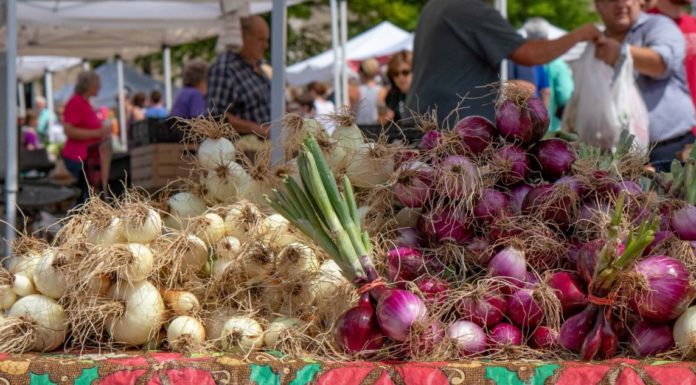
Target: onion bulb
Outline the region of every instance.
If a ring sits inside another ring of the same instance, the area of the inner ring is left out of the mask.
[[[215,168],[206,171],[202,178],[202,182],[205,186],[210,197],[219,202],[230,202],[236,200],[238,191],[241,187],[246,185],[250,182],[251,178],[243,167],[234,161],[220,165]]]
[[[293,243],[288,245],[278,254],[277,261],[277,272],[278,276],[288,278],[296,278],[300,276],[309,274],[316,273],[319,268],[319,261],[311,248],[301,243]]]
[[[220,216],[214,213],[206,213],[206,214],[191,219],[189,226],[191,232],[202,240],[208,245],[214,245],[225,236],[226,231],[225,222]]]
[[[5,285],[0,285],[0,310],[6,310],[10,309],[17,299],[17,295],[13,290],[11,285],[3,284]]]
[[[236,266],[234,261],[224,258],[220,258],[213,261],[212,272],[212,276],[216,281],[221,282],[225,280],[226,276],[229,271],[228,269],[232,268],[232,266]]]
[[[105,227],[101,228],[95,223],[91,221],[87,222],[87,241],[92,244],[97,245],[109,245],[124,242],[125,240],[123,221],[118,217],[113,217]]]
[[[321,264],[318,276],[310,282],[312,289],[318,303],[330,306],[330,303],[335,300],[338,289],[347,285],[350,285],[350,282],[344,278],[340,268],[333,260],[329,259]]]
[[[68,261],[65,256],[55,252],[46,252],[34,273],[34,277],[33,281],[36,288],[41,294],[54,299],[58,299],[64,295],[67,289],[68,283],[68,277],[64,268]]]
[[[6,322],[18,321],[22,327],[5,329],[0,346],[11,348],[2,351],[34,351],[41,352],[54,350],[63,344],[67,331],[64,309],[54,300],[42,295],[35,294],[24,297],[15,302],[9,311],[6,318],[0,321],[0,328]],[[13,335],[11,331],[21,332],[21,335]],[[16,345],[12,346],[13,341]]]
[[[123,245],[114,245],[107,249],[106,252],[114,263],[118,264],[116,272],[119,278],[131,282],[138,282],[143,281],[149,277],[153,270],[154,260],[153,254],[148,246],[137,243],[130,243]],[[118,265],[119,260],[124,262]]]
[[[34,286],[32,279],[23,273],[16,273],[13,277],[12,288],[16,295],[22,297],[28,296],[37,293]]]
[[[676,321],[673,328],[673,336],[676,344],[679,349],[685,352],[693,352],[696,347],[696,306],[692,306],[685,311]]]
[[[201,347],[205,340],[205,330],[200,321],[192,317],[186,316],[178,316],[171,321],[167,329],[167,340],[172,350],[177,351],[188,351],[192,349],[197,349]]]
[[[403,208],[395,215],[394,219],[396,223],[395,227],[399,229],[406,228],[413,228],[417,227],[418,221],[422,213],[421,208]]]
[[[349,153],[356,151],[365,144],[365,141],[362,132],[358,126],[354,124],[350,124],[346,125],[340,125],[335,128],[331,135],[331,138],[337,141],[340,147]]]
[[[199,146],[197,152],[198,161],[203,167],[209,170],[214,170],[217,165],[234,161],[236,156],[236,150],[232,142],[225,138],[206,138]]]
[[[196,313],[200,308],[200,304],[197,297],[192,293],[187,291],[165,290],[163,294],[163,297],[166,304],[173,312],[175,314],[180,316],[185,315],[191,315]]]
[[[236,238],[232,236],[225,236],[217,242],[214,249],[217,257],[225,259],[232,260],[236,259],[239,254],[241,249],[241,245],[240,241]]]
[[[290,226],[290,222],[286,218],[279,214],[273,214],[263,219],[264,226],[267,231],[272,232],[289,231]]]
[[[241,242],[245,242],[248,236],[258,234],[265,230],[263,214],[255,205],[247,201],[242,201],[232,206],[226,214],[224,220],[227,235],[235,237]]]
[[[303,325],[303,322],[298,319],[290,317],[280,317],[273,320],[268,326],[264,334],[263,339],[264,346],[268,348],[273,349],[286,338],[291,336],[292,331],[297,329]]]
[[[158,290],[148,281],[139,281],[126,284],[114,285],[110,291],[110,298],[125,302],[125,312],[120,316],[107,320],[108,330],[114,342],[130,345],[139,345],[147,343],[158,331],[164,319],[165,309],[163,300]]]
[[[212,311],[212,312],[209,316],[205,318],[204,323],[206,338],[215,342],[215,344],[219,346],[221,342],[222,331],[227,320],[236,315],[238,311],[230,307],[221,307]]]
[[[275,265],[276,257],[272,250],[265,244],[261,242],[253,242],[246,245],[245,249],[240,253],[239,259],[241,270],[245,275],[249,284],[256,284],[264,281],[272,275]]]
[[[487,346],[486,336],[482,328],[478,325],[472,322],[463,320],[460,320],[455,322],[446,329],[447,337],[455,342],[461,356],[466,356],[480,353],[486,350]]]
[[[154,240],[161,235],[162,229],[162,221],[158,212],[151,208],[143,207],[135,207],[131,209],[127,207],[123,210],[127,213],[123,216],[124,230],[124,234],[127,241],[133,243],[141,243],[146,244]]]
[[[229,318],[225,323],[221,334],[222,342],[222,346],[225,351],[237,353],[247,353],[261,347],[263,342],[263,330],[260,324],[252,318],[243,316],[237,316]]]
[[[350,181],[354,186],[364,188],[371,188],[385,183],[389,180],[395,169],[395,162],[390,151],[382,146],[372,143],[365,143],[357,148],[347,167],[346,173]]]
[[[191,234],[187,234],[184,241],[185,243],[184,249],[180,253],[182,269],[185,274],[196,273],[202,269],[208,260],[208,249],[204,241],[196,235]]]
[[[306,309],[314,302],[315,296],[311,286],[305,282],[295,282],[278,286],[271,286],[263,288],[263,304],[270,310],[275,313],[290,315],[291,314],[297,314]]]
[[[171,197],[168,201],[170,213],[177,217],[184,219],[201,215],[206,211],[207,207],[205,201],[195,194],[188,192],[179,192]]]

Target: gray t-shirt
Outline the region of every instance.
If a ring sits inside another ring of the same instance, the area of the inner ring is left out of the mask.
[[[413,78],[406,102],[409,108],[422,114],[436,107],[439,120],[443,121],[448,114],[456,108],[462,97],[467,97],[460,106],[459,117],[471,115],[481,115],[493,120],[495,92],[485,86],[499,81],[499,68],[502,61],[523,44],[524,40],[504,18],[493,8],[481,0],[430,0],[422,11],[415,34],[413,66]],[[450,126],[455,122],[454,115],[449,121]]]
[[[641,47],[651,48],[661,56],[668,70],[662,77],[652,77],[645,75],[637,75],[637,85],[643,97],[649,113],[650,125],[649,129],[651,142],[657,142],[671,139],[689,132],[696,124],[696,115],[689,90],[684,66],[685,50],[685,41],[681,32],[673,21],[663,15],[655,15],[641,14],[631,29],[625,40],[629,44]]]

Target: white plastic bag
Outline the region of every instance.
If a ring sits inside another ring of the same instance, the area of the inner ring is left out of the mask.
[[[622,130],[626,129],[635,136],[634,143],[644,150],[648,147],[649,139],[649,119],[647,109],[635,82],[634,75],[633,59],[629,53],[615,76],[615,72],[613,68],[595,57],[595,44],[588,43],[583,54],[574,68],[575,91],[565,111],[563,119],[565,127],[578,134],[580,142],[590,144],[605,149],[613,149],[618,141]]]

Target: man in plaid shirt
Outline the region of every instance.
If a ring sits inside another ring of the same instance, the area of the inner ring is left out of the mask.
[[[237,53],[228,50],[218,56],[210,68],[208,75],[208,108],[214,116],[226,115],[227,120],[239,134],[254,134],[267,139],[269,132],[269,128],[267,124],[270,120],[270,80],[261,69],[261,63],[265,53],[269,46],[269,27],[263,18],[256,16],[251,16],[241,19],[243,42],[241,50]]]

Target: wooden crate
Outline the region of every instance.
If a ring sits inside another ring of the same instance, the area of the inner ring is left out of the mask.
[[[195,156],[195,146],[189,146],[177,143],[160,143],[139,147],[131,150],[131,168],[130,177],[132,185],[141,187],[150,190],[162,188],[175,179],[188,176],[191,167],[190,162]]]

